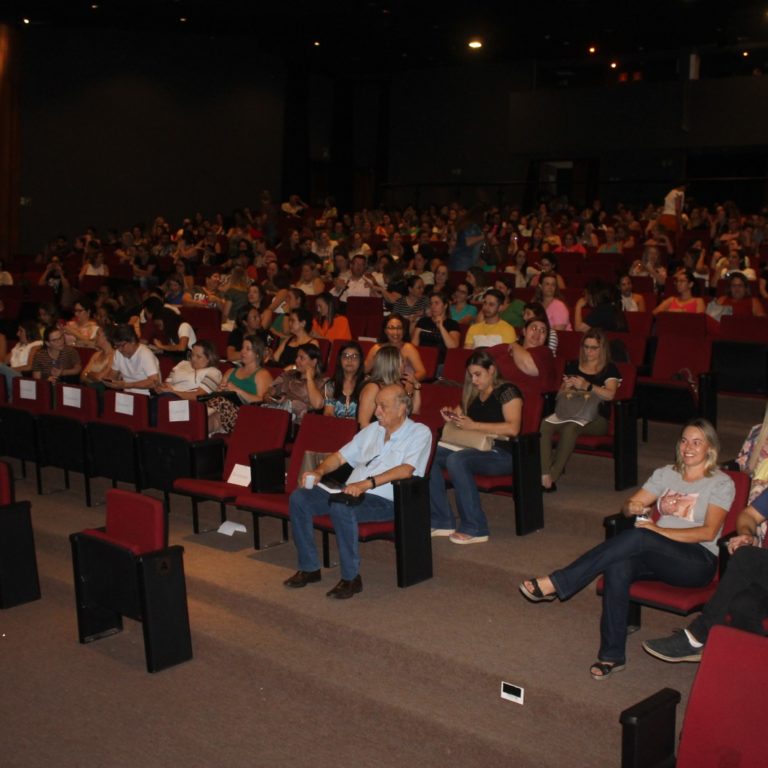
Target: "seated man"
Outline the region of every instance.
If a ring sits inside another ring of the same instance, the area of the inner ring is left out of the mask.
[[[491,289],[485,292],[482,304],[482,320],[470,326],[467,333],[464,346],[468,349],[475,349],[494,346],[502,343],[511,344],[517,340],[516,330],[508,323],[501,319],[500,312],[504,299],[504,295],[496,289]]]
[[[112,343],[116,350],[113,362],[113,367],[108,376],[101,381],[109,388],[136,394],[150,395],[150,390],[157,386],[161,381],[158,359],[146,345],[141,344],[132,326],[126,324],[117,326],[111,334]]]
[[[413,476],[424,476],[431,449],[431,432],[427,426],[410,421],[411,400],[399,384],[382,387],[376,396],[376,416],[378,420],[363,429],[346,445],[326,458],[315,470],[304,473],[300,479],[300,487],[291,494],[289,505],[293,535],[298,554],[298,571],[283,583],[288,587],[299,588],[321,580],[320,564],[315,546],[312,520],[315,515],[330,514],[336,534],[341,565],[341,581],[326,595],[338,599],[347,599],[362,591],[362,582],[359,572],[358,523],[391,520],[394,516],[394,493],[391,482]],[[349,497],[363,497],[361,502],[352,506],[341,503],[330,503],[330,494],[321,487],[306,487],[308,477],[313,477],[315,482],[347,463],[353,467],[343,492]]]
[[[737,534],[728,541],[728,550],[733,555],[713,597],[704,607],[702,612],[687,628],[668,637],[645,641],[642,646],[649,654],[669,662],[697,662],[701,660],[702,651],[710,630],[715,625],[724,624],[758,634],[768,635],[768,550],[756,546],[758,529],[768,518],[768,489],[766,489],[738,516],[736,528]]]

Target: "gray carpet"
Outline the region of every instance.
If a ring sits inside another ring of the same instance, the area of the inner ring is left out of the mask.
[[[296,568],[292,544],[254,553],[249,533],[228,538],[213,532],[192,536],[189,503],[173,496],[170,542],[183,544],[195,659],[152,676],[145,672],[141,626],[128,620],[124,633],[83,647],[77,643],[68,533],[103,522],[104,506],[84,507],[81,477],[74,475],[71,491],[64,491],[60,471],[44,470],[46,495],[36,496],[31,479],[17,481],[17,497],[32,499],[43,600],[0,612],[2,766],[9,768],[104,766],[421,766],[616,766],[620,759],[620,711],[665,685],[679,689],[686,699],[696,665],[666,665],[644,654],[639,643],[685,623],[684,619],[657,611],[644,611],[643,629],[629,638],[627,670],[605,681],[594,682],[587,671],[597,652],[600,603],[591,586],[566,603],[531,605],[518,594],[517,585],[526,576],[546,574],[602,540],[602,516],[617,511],[626,494],[613,492],[610,461],[576,455],[560,483],[560,492],[545,497],[546,529],[525,537],[515,537],[510,498],[486,497],[493,534],[489,544],[459,548],[445,539],[434,540],[435,579],[405,590],[396,589],[393,547],[385,541],[362,545],[364,592],[350,601],[336,603],[323,595],[338,579],[338,568],[323,573],[323,583],[288,592],[280,583]],[[720,397],[720,429],[725,459],[734,455],[749,426],[762,419],[763,402]],[[671,458],[678,427],[652,424],[649,443],[641,445],[640,478]],[[502,679],[525,687],[524,707],[500,699],[499,690]],[[203,506],[203,525],[216,526],[217,508]],[[278,523],[263,522],[265,540],[278,539]],[[108,483],[95,482],[94,499],[101,500]],[[250,518],[233,511],[230,517],[250,525]]]

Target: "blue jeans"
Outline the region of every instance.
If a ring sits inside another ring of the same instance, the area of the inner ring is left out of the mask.
[[[13,396],[13,379],[21,376],[21,374],[6,364],[0,364],[0,375],[4,376],[6,381],[6,391],[8,402],[12,402]]]
[[[480,497],[474,478],[475,473],[487,475],[504,475],[512,472],[512,454],[503,450],[481,451],[469,448],[456,452],[438,445],[435,453],[429,478],[430,488],[431,523],[432,528],[455,529],[455,518],[449,503],[443,470],[447,469],[449,477],[455,489],[456,503],[460,521],[457,531],[473,536],[484,536],[489,534],[488,524],[480,503]]]
[[[717,558],[701,545],[674,541],[652,531],[634,528],[625,531],[593,548],[565,568],[552,573],[550,577],[560,599],[567,599],[593,581],[600,573],[604,573],[604,584],[600,632],[601,641],[598,658],[602,661],[624,664],[630,586],[638,580],[659,580],[674,586],[691,587],[706,586],[715,575]]]
[[[358,535],[358,523],[391,520],[394,516],[394,503],[377,495],[365,494],[362,503],[356,506],[349,506],[339,503],[329,504],[329,493],[315,486],[311,489],[297,489],[291,495],[289,501],[290,516],[294,541],[298,555],[298,570],[313,572],[320,569],[321,565],[318,556],[314,540],[313,517],[330,513],[336,535],[341,567],[341,579],[351,580],[359,574],[360,561]]]

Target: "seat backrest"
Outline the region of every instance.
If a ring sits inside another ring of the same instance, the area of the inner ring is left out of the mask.
[[[687,368],[694,376],[709,371],[711,358],[711,340],[703,335],[696,337],[669,335],[659,336],[652,368],[652,378],[659,380],[672,380],[682,369]]]
[[[363,316],[369,317],[373,316],[379,319],[379,326],[383,318],[383,300],[379,297],[348,297],[346,304],[347,318]]]
[[[647,339],[647,334],[643,335],[633,332],[607,332],[606,336],[610,343],[613,351],[615,342],[620,342],[626,351],[630,362],[635,366],[642,366],[644,363]]]
[[[708,333],[707,314],[699,313],[695,314],[682,312],[662,312],[656,316],[655,335],[661,337],[668,335],[691,337],[702,337]]]
[[[96,390],[91,387],[58,383],[55,388],[55,406],[52,412],[58,415],[72,418],[82,421],[96,420],[98,413],[98,398]]]
[[[727,340],[747,342],[768,343],[768,318],[756,317],[744,317],[729,315],[721,317],[721,329],[720,338]]]
[[[556,355],[557,358],[563,358],[567,360],[579,359],[583,334],[577,331],[558,331],[558,343]]]
[[[433,380],[436,375],[438,362],[439,350],[437,347],[418,347],[417,349],[424,365],[426,371],[425,380]]]
[[[126,427],[135,431],[146,429],[149,425],[149,396],[107,390],[104,394],[104,403],[101,421]]]
[[[106,536],[137,554],[141,554],[162,549],[165,545],[165,516],[162,502],[143,494],[119,489],[109,489],[106,493]]]
[[[14,407],[29,411],[35,413],[40,413],[49,412],[51,405],[51,385],[46,381],[20,377],[16,377],[13,381],[13,403]]]
[[[627,324],[627,329],[630,334],[638,334],[646,338],[650,335],[654,317],[649,310],[644,312],[626,312],[624,313]]]
[[[522,415],[521,434],[529,434],[539,432],[542,419],[544,402],[543,397],[543,390],[534,384],[530,386],[521,386],[518,384],[524,399]]]
[[[13,473],[10,465],[4,461],[0,461],[0,506],[10,504],[15,501],[15,497]]]
[[[466,369],[466,362],[474,350],[461,348],[454,348],[452,349],[447,349],[443,369],[443,378],[450,381],[454,381],[463,385]]]
[[[207,436],[207,410],[205,404],[194,400],[186,400],[167,397],[160,397],[158,401],[157,424],[157,431],[177,435],[191,441],[204,440]]]
[[[440,413],[441,409],[445,407],[454,407],[461,403],[462,393],[461,387],[440,383],[421,384],[421,405],[419,414],[413,416],[414,420],[427,425],[434,431],[438,431],[445,423]]]
[[[684,719],[677,761],[678,768],[714,768],[725,765],[742,766],[766,765],[766,739],[758,735],[762,732],[765,689],[768,685],[768,638],[724,626],[716,626],[710,632],[691,690]]]
[[[735,493],[733,501],[724,521],[721,535],[724,536],[736,531],[736,522],[739,515],[747,506],[751,481],[750,477],[747,473],[727,470],[725,472],[733,481],[735,488]]]
[[[223,478],[228,478],[236,464],[249,466],[249,455],[256,453],[284,449],[291,421],[291,415],[288,411],[257,406],[242,406],[239,410],[237,421],[228,441]]]
[[[352,439],[357,431],[357,422],[353,419],[345,419],[309,413],[304,416],[295,441],[292,451],[286,479],[286,492],[291,492],[298,484],[299,472],[303,462],[306,451],[312,451],[322,453],[331,453],[339,449]]]

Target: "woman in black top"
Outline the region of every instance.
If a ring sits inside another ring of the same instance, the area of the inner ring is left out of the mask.
[[[457,348],[460,343],[460,325],[449,317],[449,304],[444,294],[437,292],[432,292],[429,297],[428,314],[418,320],[416,327],[412,336],[413,344],[418,347],[438,347],[438,363],[443,364],[447,348]]]
[[[437,446],[430,474],[430,496],[432,536],[448,536],[456,545],[487,542],[489,532],[486,518],[481,506],[479,494],[473,475],[479,472],[488,475],[504,475],[512,472],[512,454],[498,445],[488,452],[469,447],[455,451],[443,446]],[[520,434],[523,402],[520,391],[515,386],[500,379],[493,357],[484,348],[473,352],[467,361],[464,389],[461,406],[443,409],[441,413],[446,423],[454,423],[459,429],[479,433],[494,434],[511,438]],[[454,488],[460,523],[456,528],[454,512],[450,509],[443,472],[446,468]]]
[[[585,333],[582,339],[579,361],[571,361],[566,364],[564,377],[559,393],[586,391],[591,392],[602,402],[613,400],[620,383],[620,373],[611,361],[609,345],[606,337],[601,330],[594,328]],[[541,428],[541,450],[542,486],[545,491],[556,490],[555,483],[562,473],[580,435],[604,435],[608,433],[609,421],[603,414],[590,421],[559,418],[555,413],[542,420]],[[553,449],[553,438],[555,434],[559,434],[559,441]]]

